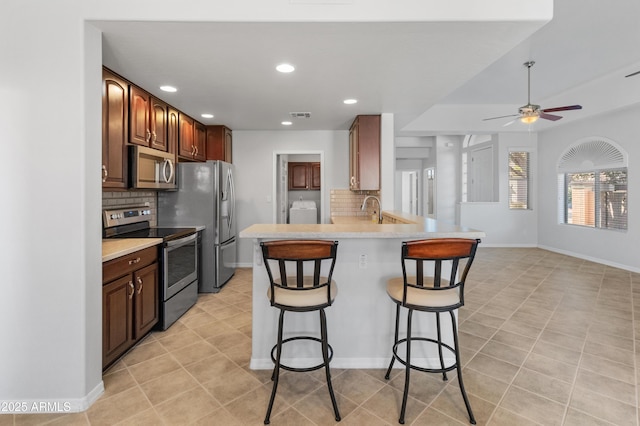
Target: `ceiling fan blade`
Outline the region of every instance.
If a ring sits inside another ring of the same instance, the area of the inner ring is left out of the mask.
[[[544,112],[540,112],[539,117],[543,119],[554,121],[560,120],[562,117],[557,115],[547,114]]]
[[[488,118],[481,120],[484,121],[485,121],[497,119],[511,117],[515,117],[519,115],[520,114],[513,114],[509,115],[501,116]]]
[[[555,112],[571,110],[577,110],[582,109],[582,105],[571,105],[569,106],[558,107],[552,108],[547,108],[540,110],[543,112]]]
[[[506,127],[509,126],[517,121],[515,118],[514,120],[512,120],[502,125],[502,127]]]
[[[640,70],[638,71],[637,71],[625,76],[625,78],[628,77],[634,76],[640,74]]]

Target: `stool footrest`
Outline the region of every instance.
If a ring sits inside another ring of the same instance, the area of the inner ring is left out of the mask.
[[[408,366],[412,369],[429,373],[443,373],[451,371],[459,367],[454,361],[454,364],[443,368],[428,368],[415,365],[411,364]],[[434,339],[422,337],[414,337],[411,339],[412,343],[415,341],[424,341],[436,344],[448,350],[455,355],[455,349],[449,345],[438,341]],[[398,346],[407,342],[406,337],[397,341],[394,345],[392,349],[394,357],[402,364],[406,366],[407,365],[406,361],[398,353]]]
[[[309,367],[293,367],[285,365],[285,364],[280,363],[280,368],[288,371],[299,372],[308,372],[317,370],[325,367],[325,363],[323,362],[317,365]],[[297,340],[309,340],[317,342],[322,344],[322,340],[319,338],[311,336],[295,336],[283,340],[282,345],[289,342]],[[332,361],[333,354],[333,350],[330,344],[327,344],[328,352],[328,362]],[[277,348],[277,345],[274,345],[271,352],[271,358],[275,365],[276,361],[275,352]]]

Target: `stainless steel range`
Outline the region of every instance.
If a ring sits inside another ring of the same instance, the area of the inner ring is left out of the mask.
[[[159,253],[160,273],[160,327],[164,331],[197,302],[198,293],[198,234],[195,228],[151,227],[149,221],[151,213],[149,206],[145,205],[107,209],[103,210],[103,238],[161,238],[163,241]]]

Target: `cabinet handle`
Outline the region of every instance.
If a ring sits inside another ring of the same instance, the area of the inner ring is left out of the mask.
[[[141,277],[137,277],[137,281],[139,285],[137,292],[138,296],[141,292],[143,287],[143,281]]]
[[[134,285],[132,281],[129,281],[128,283],[130,287],[131,291],[131,293],[129,295],[129,299],[132,299],[133,295],[134,295],[135,291]]]
[[[191,155],[194,156],[195,154],[195,147],[196,146],[192,145]]]
[[[141,259],[139,256],[138,258],[130,260],[128,261],[129,265],[131,265],[139,263]]]
[[[151,133],[149,129],[147,129],[146,132],[146,136],[145,140],[147,143],[150,142],[151,138]]]
[[[195,150],[195,155],[198,155],[198,147],[196,146],[194,146]]]
[[[102,175],[103,173],[102,181],[103,183],[107,181],[108,173],[108,171],[106,165],[102,165]]]
[[[155,131],[151,133],[152,137],[152,142],[155,143],[157,139],[157,136]]]

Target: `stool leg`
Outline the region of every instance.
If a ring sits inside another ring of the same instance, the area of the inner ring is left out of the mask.
[[[411,341],[412,337],[411,330],[412,319],[413,309],[408,309],[407,326],[406,354],[405,382],[404,388],[403,399],[399,421],[400,425],[405,423],[405,417],[406,407],[408,396],[410,378],[411,362]]]
[[[397,304],[396,312],[395,329],[394,342],[394,346],[397,344],[399,335],[399,324],[400,306],[401,305]],[[392,357],[388,368],[386,373],[384,377],[387,381],[390,377],[390,374],[395,361],[395,354],[392,354]]]
[[[326,378],[327,384],[333,407],[336,421],[340,421],[341,419],[332,385],[329,363],[328,344],[327,334],[326,319],[326,315],[324,309],[320,309],[321,334],[322,350],[323,359],[325,368]]]
[[[450,311],[451,318],[452,322],[452,326],[455,352],[457,371],[458,380],[462,395],[468,412],[471,424],[477,424],[473,414],[470,403],[465,390],[462,377],[462,369],[459,350],[457,329],[455,317],[453,311]]]
[[[438,348],[440,363],[442,369],[443,381],[447,381],[448,380],[444,365],[442,346],[441,328],[440,319],[440,314],[441,313],[437,312],[435,313],[436,317],[436,324],[437,334]]]
[[[281,309],[279,318],[278,327],[277,345],[276,352],[276,360],[272,376],[273,385],[267,412],[265,417],[264,424],[268,425],[270,422],[270,417],[272,409],[276,394],[279,378],[279,372],[281,359],[282,347],[282,343],[284,315],[285,311]]]

